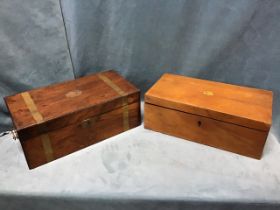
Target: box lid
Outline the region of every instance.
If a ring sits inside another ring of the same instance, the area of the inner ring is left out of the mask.
[[[222,121],[260,130],[266,131],[270,129],[272,118],[272,105],[273,95],[272,91],[263,90],[254,88],[245,87],[217,82],[210,81],[166,73],[149,89],[145,95],[145,102],[159,106],[203,116]]]
[[[99,73],[86,76],[81,78],[31,90],[29,91],[10,96],[5,97],[5,101],[12,118],[14,126],[18,133],[22,131],[28,131],[28,133],[33,133],[33,135],[62,127],[79,122],[87,117],[101,114],[122,106],[126,103],[129,104],[139,100],[139,90],[113,70],[110,70]]]

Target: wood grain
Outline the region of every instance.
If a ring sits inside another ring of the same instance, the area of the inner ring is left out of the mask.
[[[164,107],[186,112],[224,121],[247,127],[265,131],[268,131],[271,125],[272,119],[272,105],[273,93],[270,91],[221,83],[170,74],[164,74],[145,95],[145,102],[157,105]]]
[[[123,127],[123,111],[122,107],[100,115],[87,118],[92,120],[84,126],[82,121],[79,123],[70,125],[60,129],[55,130],[47,133],[50,139],[50,143],[52,147],[54,160],[84,148],[105,139],[113,136],[120,133],[124,132]],[[43,145],[41,139],[40,135],[21,142],[25,155],[28,165],[30,169],[37,167],[48,162],[46,155],[45,156]],[[128,105],[129,119],[129,123],[131,129],[139,125],[141,117],[140,114],[140,103],[136,102]]]
[[[14,125],[25,154],[26,159],[30,168],[33,168],[66,155],[97,142],[130,129],[139,125],[141,120],[140,111],[140,91],[115,71],[109,70],[74,80],[36,89],[6,97],[5,101],[11,114]]]
[[[86,113],[90,110],[98,114],[99,111],[105,112],[113,109],[122,106],[122,96],[118,94],[115,90],[98,77],[98,74],[93,74],[78,79],[64,82],[28,91],[39,112],[43,117],[43,121],[41,124],[63,117],[68,117],[68,120],[63,122],[71,122],[72,118],[68,116],[74,113],[73,117],[75,118],[77,112],[82,111]],[[22,97],[21,93],[11,96],[5,97],[6,104],[11,114],[15,128],[18,131],[35,126],[37,130],[41,128],[32,116]],[[132,103],[138,100],[139,90],[113,70],[110,70],[99,73],[113,81],[126,95],[128,99],[128,103]],[[110,105],[106,106],[103,105],[109,102],[113,102]],[[58,122],[56,129],[61,125]]]
[[[211,119],[206,117],[183,112],[145,103],[144,112],[144,124],[145,128],[160,132],[166,134],[190,140],[196,142],[225,150],[257,159],[261,159],[263,148],[269,131],[263,131],[252,129],[246,127]]]

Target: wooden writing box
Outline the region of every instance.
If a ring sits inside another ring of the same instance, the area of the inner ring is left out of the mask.
[[[134,127],[140,124],[140,91],[114,71],[110,70],[77,79],[37,89],[6,97],[5,101],[10,112],[16,132],[21,143],[29,168],[34,168],[88,146],[99,141],[115,135]]]
[[[164,74],[145,95],[144,120],[144,124],[145,128],[187,139],[204,144],[236,153],[258,159],[260,159],[262,154],[263,148],[271,125],[272,117],[272,107],[273,93],[269,91],[246,87],[242,87],[233,85],[170,74]]]

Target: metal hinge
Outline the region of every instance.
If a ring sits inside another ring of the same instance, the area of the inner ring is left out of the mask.
[[[16,130],[11,130],[13,131],[8,131],[1,133],[0,132],[0,137],[7,136],[5,135],[12,134],[12,136],[14,140],[18,139],[18,136]]]
[[[18,139],[18,135],[16,131],[17,130],[12,130],[11,132],[14,140],[17,140]]]

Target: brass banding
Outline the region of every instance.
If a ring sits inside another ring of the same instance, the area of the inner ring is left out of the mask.
[[[110,79],[104,75],[100,74],[98,74],[98,77],[103,80],[106,84],[116,91],[119,95],[124,96],[127,94],[118,86]]]
[[[49,162],[53,160],[54,160],[52,147],[49,135],[48,134],[44,134],[40,136],[42,137],[41,138],[43,147],[47,161]]]
[[[42,114],[38,111],[37,107],[33,100],[31,96],[28,92],[23,92],[25,93],[21,93],[21,95],[24,101],[32,116],[36,123],[40,123],[44,121]],[[51,144],[50,138],[48,134],[43,134],[40,136],[42,143],[43,148],[46,158],[47,162],[54,160],[53,154],[53,150]]]
[[[117,85],[110,79],[104,75],[100,73],[99,75],[98,73],[98,77],[102,80],[109,86],[114,90],[121,96],[123,96],[123,102],[122,100],[123,110],[123,130],[125,131],[129,129],[129,115],[128,100],[126,92],[125,92]]]
[[[21,95],[24,101],[32,116],[34,120],[38,123],[44,122],[43,121],[43,117],[39,111],[38,111],[37,107],[34,102],[32,98],[31,99],[31,95],[27,92],[23,92],[25,93],[21,93]]]

